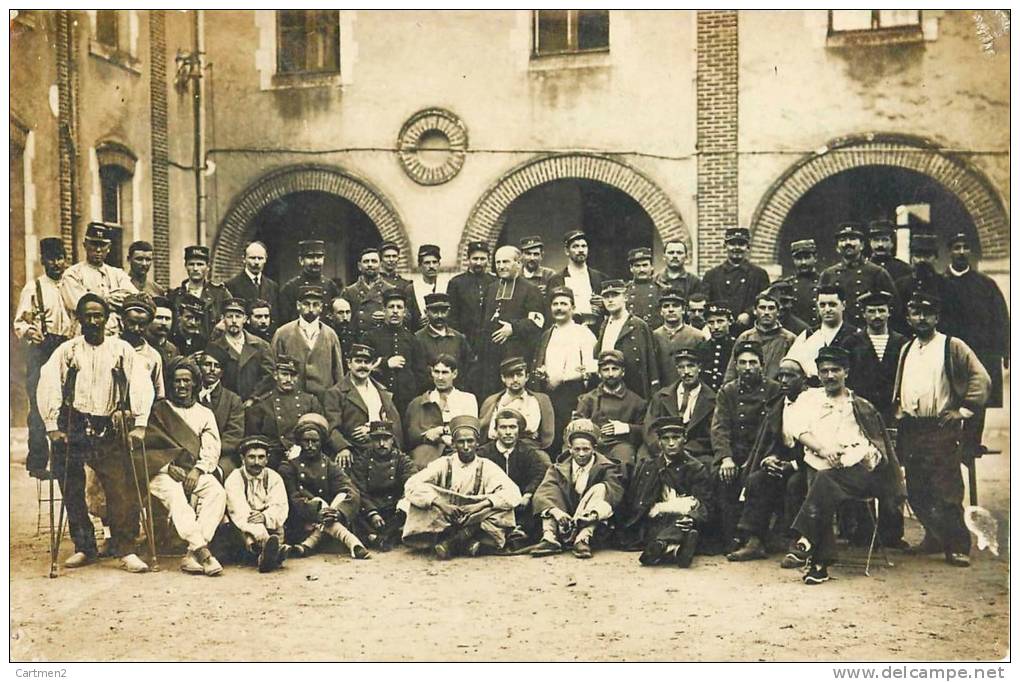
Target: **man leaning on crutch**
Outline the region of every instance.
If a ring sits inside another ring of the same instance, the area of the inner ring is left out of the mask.
[[[50,441],[53,472],[60,485],[62,498],[61,518],[50,562],[55,561],[58,552],[63,513],[65,507],[75,551],[63,562],[66,568],[76,568],[93,562],[97,557],[95,534],[86,506],[84,464],[88,463],[96,472],[106,493],[111,536],[110,551],[120,559],[121,567],[130,572],[144,572],[150,569],[135,553],[134,545],[139,527],[139,502],[132,478],[130,456],[121,445],[112,416],[119,408],[114,369],[121,366],[127,379],[129,401],[133,424],[129,437],[139,441],[143,438],[154,396],[153,385],[131,345],[119,338],[105,336],[104,331],[110,312],[109,304],[100,296],[88,292],[78,301],[75,312],[83,334],[61,344],[42,368],[37,395],[39,407]]]

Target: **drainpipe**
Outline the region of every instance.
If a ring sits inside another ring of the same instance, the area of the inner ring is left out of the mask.
[[[193,72],[194,84],[193,96],[194,118],[194,159],[193,164],[195,176],[197,244],[205,246],[207,242],[205,157],[206,157],[206,126],[204,105],[205,99],[205,81],[204,77],[205,57],[204,11],[196,9],[194,19],[195,40],[194,49],[195,68]]]

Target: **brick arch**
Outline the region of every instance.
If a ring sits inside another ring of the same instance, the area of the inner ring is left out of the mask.
[[[958,198],[973,219],[982,247],[983,258],[1008,258],[1009,219],[1000,195],[991,182],[981,171],[959,156],[942,151],[936,143],[921,137],[890,134],[868,134],[838,138],[810,156],[804,157],[787,170],[767,191],[752,217],[751,225],[753,234],[750,257],[754,262],[777,262],[783,245],[780,241],[782,229],[787,216],[799,200],[818,183],[840,172],[866,166],[892,166],[911,170],[928,176]]]
[[[528,160],[504,174],[484,192],[470,213],[458,248],[459,263],[467,265],[467,244],[471,241],[484,241],[492,245],[496,243],[505,224],[505,212],[512,202],[526,192],[545,183],[562,179],[584,179],[603,183],[624,192],[636,201],[650,217],[663,242],[674,239],[682,239],[690,249],[690,236],[685,222],[665,192],[642,172],[623,162],[609,157],[592,153],[566,153],[541,156]]]
[[[383,240],[394,241],[401,249],[399,268],[406,271],[410,264],[408,253],[410,245],[404,224],[396,210],[385,196],[367,181],[341,168],[317,165],[299,165],[277,169],[263,176],[247,187],[232,204],[220,226],[212,256],[212,272],[216,279],[225,280],[238,273],[242,267],[243,250],[250,237],[253,219],[269,204],[289,194],[306,191],[324,192],[346,199],[365,212],[375,225]]]

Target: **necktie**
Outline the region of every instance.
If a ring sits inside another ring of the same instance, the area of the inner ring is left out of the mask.
[[[689,402],[690,396],[690,391],[685,390],[683,394],[679,411],[679,415],[686,424],[686,413]]]

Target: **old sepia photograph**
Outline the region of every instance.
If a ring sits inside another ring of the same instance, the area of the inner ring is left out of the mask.
[[[1010,656],[1010,10],[898,9],[13,9],[9,10],[9,676],[128,679],[160,672],[123,663],[526,663],[648,662],[689,664],[660,674],[711,674],[701,663],[755,663],[736,672],[782,679],[1004,679]],[[472,668],[427,666],[422,674],[474,676]],[[254,669],[255,680],[290,668]]]

